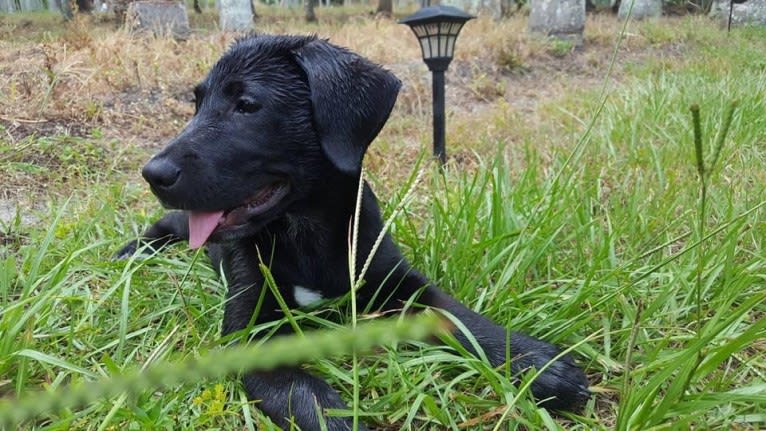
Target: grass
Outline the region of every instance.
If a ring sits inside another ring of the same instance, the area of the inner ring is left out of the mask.
[[[601,109],[600,89],[621,24],[607,15],[588,18],[584,50],[551,52],[551,44],[525,35],[523,17],[497,23],[484,19],[467,24],[448,78],[450,166],[442,173],[430,167],[389,228],[415,266],[456,297],[502,324],[570,348],[588,373],[595,396],[578,414],[556,414],[538,408],[525,392],[510,384],[506,373],[458,350],[414,342],[393,344],[369,354],[315,361],[306,366],[328,380],[349,401],[358,395],[360,420],[384,429],[440,430],[447,429],[760,429],[766,426],[766,290],[765,225],[766,99],[766,34],[763,29],[736,29],[728,36],[709,22],[692,17],[629,24]],[[219,350],[228,341],[218,338],[225,287],[210,267],[181,245],[145,261],[111,262],[110,255],[161,213],[136,171],[142,162],[180,128],[190,113],[188,91],[231,40],[205,27],[188,42],[133,38],[107,23],[80,21],[65,26],[49,17],[27,16],[32,26],[2,16],[0,28],[14,28],[0,43],[0,114],[0,198],[21,208],[0,224],[0,394],[7,397],[54,390],[170,360],[174,362]],[[415,43],[407,28],[357,12],[328,16],[316,28],[264,7],[261,28],[266,31],[317,32],[391,67],[406,85],[389,123],[366,159],[367,171],[387,215],[393,215],[414,177],[417,157],[430,142],[428,85]],[[25,429],[265,429],[269,421],[250,405],[235,378],[228,378],[104,398],[83,407],[59,409],[23,425]],[[717,165],[707,172],[705,215],[700,211],[700,191],[690,106],[700,106],[703,154],[712,155],[730,103],[738,102]],[[291,319],[308,327],[336,328],[335,313],[295,312]],[[265,336],[287,321],[252,329]]]

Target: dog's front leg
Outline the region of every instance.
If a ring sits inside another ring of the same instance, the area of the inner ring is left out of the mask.
[[[305,431],[321,431],[320,422],[317,412],[321,412],[328,431],[346,431],[352,429],[352,422],[349,418],[329,417],[324,413],[326,409],[347,409],[346,405],[335,390],[322,380],[299,368],[291,367],[283,367],[271,371],[247,373],[242,379],[249,398],[277,425],[286,430],[295,429],[294,425]],[[229,297],[225,306],[223,324],[223,336],[228,335],[246,328],[252,318],[261,289],[252,286],[260,286],[261,282],[244,288],[230,287]],[[267,295],[260,310],[277,310],[278,306],[271,296]],[[255,319],[256,323],[279,319],[272,313],[262,311]],[[358,430],[366,430],[361,425]]]
[[[290,426],[296,426],[305,431],[321,431],[320,421],[317,412],[322,412],[324,421],[329,431],[344,431],[352,429],[352,422],[349,418],[339,417],[329,417],[324,413],[326,409],[348,409],[335,390],[322,380],[298,368],[281,368],[272,371],[250,373],[244,376],[243,381],[249,397],[256,401],[256,406],[272,419],[274,423],[286,430],[294,429]],[[360,425],[359,430],[366,429]]]
[[[561,352],[556,346],[523,334],[509,331],[470,309],[434,286],[429,285],[419,299],[420,303],[447,311],[462,322],[480,346],[493,366],[499,366],[506,362],[506,358],[510,358],[512,374],[516,375],[532,368],[539,370],[545,368],[542,374],[535,379],[531,386],[532,393],[546,407],[569,410],[584,402],[589,397],[588,382],[582,370],[575,365],[570,355],[564,355],[553,361]],[[456,330],[454,334],[456,338],[467,350],[476,353],[469,340],[461,331]],[[417,282],[423,285],[425,281],[418,277]]]
[[[188,222],[188,217],[183,211],[170,211],[146,230],[139,239],[131,241],[120,249],[114,256],[115,259],[124,259],[129,257],[136,253],[139,248],[145,245],[149,248],[151,252],[155,252],[168,245],[183,240],[188,240],[189,233]]]

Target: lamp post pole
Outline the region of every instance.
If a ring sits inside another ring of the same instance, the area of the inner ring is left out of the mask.
[[[445,119],[445,70],[432,70],[433,118],[433,146],[434,156],[437,157],[442,165],[446,163],[446,145],[445,138],[446,134]]]
[[[437,157],[443,166],[446,162],[446,147],[445,92],[445,73],[451,61],[451,56],[449,57],[441,57],[426,59],[425,62],[432,74],[432,98],[433,132],[433,146],[434,156]]]

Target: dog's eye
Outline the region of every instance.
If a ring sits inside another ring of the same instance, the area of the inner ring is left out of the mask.
[[[190,101],[194,106],[194,110],[195,114],[198,112],[201,104],[202,98],[199,96],[194,95],[190,100]]]
[[[237,104],[236,109],[235,107],[236,112],[241,113],[249,114],[257,111],[262,107],[259,104],[250,100],[240,100]]]

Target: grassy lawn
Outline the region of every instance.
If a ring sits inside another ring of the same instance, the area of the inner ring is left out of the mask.
[[[260,7],[259,32],[315,32],[391,68],[405,84],[389,122],[366,157],[367,174],[388,214],[392,214],[420,168],[425,172],[390,229],[412,263],[455,297],[501,324],[569,348],[590,377],[594,396],[581,412],[564,414],[538,409],[527,393],[511,384],[505,372],[456,350],[417,342],[390,345],[359,357],[356,366],[348,355],[307,364],[351,401],[357,373],[362,421],[379,430],[620,429],[766,429],[766,157],[766,28],[734,29],[730,35],[702,17],[677,17],[623,26],[612,15],[589,16],[583,48],[528,36],[523,15],[499,23],[483,18],[466,24],[447,78],[449,166],[444,172],[416,161],[430,148],[430,81],[414,38],[406,27],[370,16],[365,8],[343,12],[318,9],[319,25],[305,25],[298,14]],[[192,16],[196,33],[187,41],[133,37],[99,17],[64,24],[54,15],[0,16],[0,397],[9,398],[37,390],[52,390],[160,362],[196,357],[224,347],[219,337],[225,286],[202,258],[181,245],[149,259],[113,262],[110,255],[163,213],[138,173],[141,165],[182,127],[193,112],[191,89],[234,38],[211,30],[216,18]],[[23,423],[22,429],[268,429],[269,421],[249,404],[236,378],[230,377],[102,399],[77,409],[59,409]],[[703,209],[690,106],[700,106],[706,193]],[[311,327],[335,328],[326,312],[297,312],[293,317]],[[737,101],[728,134],[723,135],[729,105]],[[268,335],[273,325],[253,329]]]

